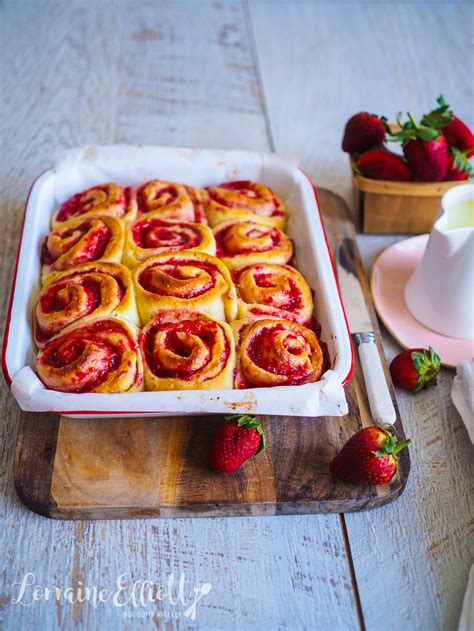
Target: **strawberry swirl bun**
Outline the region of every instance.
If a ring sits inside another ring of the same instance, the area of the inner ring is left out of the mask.
[[[111,217],[103,216],[97,217],[78,218],[69,221],[51,232],[45,239],[42,246],[41,257],[43,280],[52,272],[57,272],[65,270],[86,262],[101,261],[121,263],[124,243],[124,226],[121,220]]]
[[[266,318],[258,320],[239,320],[231,324],[235,336],[237,359],[236,388],[267,387],[289,385],[301,385],[319,380],[323,370],[323,354],[316,335],[309,329],[297,323],[282,319]]]
[[[105,183],[88,189],[74,195],[62,204],[58,209],[53,216],[52,223],[53,228],[59,228],[65,222],[78,217],[101,216],[110,216],[122,219],[127,222],[135,220],[137,212],[137,207],[136,194],[134,189],[130,187],[125,188],[115,183]]]
[[[158,180],[150,180],[137,189],[138,211],[138,218],[151,217],[198,223],[207,223],[205,210],[207,194],[205,190],[186,186],[181,184]]]
[[[280,229],[251,221],[231,221],[219,224],[214,232],[217,246],[217,255],[226,265],[231,270],[254,263],[270,263],[285,264],[291,259],[293,248],[291,241]]]
[[[283,230],[285,222],[285,208],[280,198],[269,188],[262,184],[249,181],[235,181],[208,188],[209,200],[207,211],[209,223],[213,228],[224,221],[237,220],[247,220],[277,227]]]
[[[234,339],[229,325],[197,311],[181,309],[158,314],[142,331],[139,338],[139,343],[144,363],[144,376],[147,390],[232,389],[235,364]]]
[[[130,271],[123,265],[116,263],[95,262],[82,264],[68,271],[52,274],[48,278],[48,282],[41,292],[36,305],[34,324],[34,339],[39,348],[49,339],[68,326],[79,321],[84,322],[101,317],[113,316],[139,326],[140,322],[135,301],[134,289]]]
[[[132,269],[138,266],[143,260],[159,254],[184,250],[205,252],[215,256],[216,248],[213,232],[208,226],[198,223],[191,223],[168,220],[155,217],[146,217],[132,223],[127,227],[123,263]]]
[[[47,388],[67,393],[125,393],[144,390],[142,358],[138,346],[138,329],[125,321],[114,318],[102,318],[85,323],[81,322],[71,325],[52,338],[40,349],[36,361],[36,370],[40,378]]]
[[[261,317],[270,316],[289,319],[307,325],[311,321],[314,308],[311,290],[303,276],[295,269],[287,265],[261,263],[240,268],[231,273],[236,287],[240,318],[249,317]]]
[[[139,265],[133,273],[138,310],[143,323],[146,323],[158,313],[172,309],[198,309],[220,320],[234,320],[237,314],[237,306],[235,289],[228,270],[220,260],[208,254],[197,252],[181,252],[164,254],[149,258]]]

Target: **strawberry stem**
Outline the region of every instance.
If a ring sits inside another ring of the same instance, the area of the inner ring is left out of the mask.
[[[449,105],[445,101],[441,94],[436,100],[438,107],[422,117],[421,121],[421,125],[438,129],[444,127],[452,122],[454,118]]]
[[[406,447],[411,444],[411,440],[406,440],[399,443],[397,443],[393,452],[393,455],[395,455],[399,452]]]
[[[462,172],[467,173],[469,177],[472,177],[474,171],[472,166],[469,160],[468,156],[474,149],[473,147],[469,147],[464,152],[454,147],[449,147],[449,154],[454,156],[453,165],[454,169],[462,173]]]
[[[381,449],[372,451],[373,454],[378,457],[384,457],[390,455],[394,456],[400,451],[411,443],[411,440],[406,440],[398,443],[394,434],[387,432],[387,438]]]
[[[397,122],[400,128],[400,130],[390,134],[389,139],[390,141],[401,142],[403,147],[407,145],[410,142],[418,139],[424,142],[429,142],[436,139],[440,136],[439,125],[429,124],[431,125],[426,125],[422,120],[420,124],[415,120],[411,113],[407,111],[408,121],[403,124],[401,120],[401,113],[397,113]]]
[[[440,369],[440,357],[435,352],[431,346],[430,346],[428,350],[424,349],[421,351],[413,351],[411,354],[413,365],[418,375],[418,384],[414,391],[415,393],[418,392],[429,384],[433,384]]]
[[[414,128],[417,130],[419,129],[419,125],[418,124],[415,120],[410,112],[407,112],[407,115]]]

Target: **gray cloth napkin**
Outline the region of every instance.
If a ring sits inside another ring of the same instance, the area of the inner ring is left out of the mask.
[[[471,567],[467,589],[464,597],[461,615],[459,622],[458,631],[472,631],[474,628],[474,565]]]
[[[474,366],[472,361],[466,360],[459,363],[456,370],[458,372],[454,378],[451,391],[451,395],[453,402],[461,417],[467,429],[471,441],[474,445]]]

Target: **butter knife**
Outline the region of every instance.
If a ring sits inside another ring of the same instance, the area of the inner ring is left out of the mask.
[[[396,414],[392,401],[381,360],[376,343],[369,313],[362,288],[356,272],[355,244],[353,239],[345,238],[340,243],[337,249],[336,265],[339,284],[351,335],[355,346],[358,350],[371,412],[374,422],[380,425],[395,424]]]

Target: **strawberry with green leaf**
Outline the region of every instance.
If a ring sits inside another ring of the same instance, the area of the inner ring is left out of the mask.
[[[465,151],[462,151],[454,147],[450,147],[448,159],[448,167],[446,175],[444,179],[447,181],[460,181],[467,180],[473,177],[473,167],[469,161],[468,156],[474,153],[474,148],[469,148]]]
[[[458,149],[462,152],[466,152],[467,157],[474,157],[474,135],[470,128],[459,118],[453,113],[450,107],[445,101],[442,95],[437,98],[438,107],[423,117],[421,121],[422,125],[432,126],[438,128],[442,128],[442,132],[446,139],[448,147],[453,147]]]
[[[390,365],[390,370],[393,382],[400,387],[410,391],[418,392],[426,386],[435,382],[441,364],[440,358],[430,346],[429,349],[418,348],[405,350],[396,356],[392,361]]]
[[[408,440],[398,443],[394,434],[387,430],[376,427],[366,427],[359,431],[350,438],[330,464],[330,471],[334,476],[346,481],[358,484],[367,484],[380,485],[390,483],[395,479],[398,468],[398,458],[397,454],[412,441]]]
[[[445,102],[444,98],[441,94],[437,99],[438,107],[422,117],[421,122],[422,125],[435,128],[444,128],[454,121],[454,116],[450,109],[450,106]]]
[[[255,416],[243,415],[231,415],[225,417],[226,422],[218,431],[212,444],[210,458],[210,465],[216,470],[222,473],[230,473],[238,468],[251,457],[265,448],[266,444],[266,439],[265,432]]]
[[[446,140],[441,130],[444,123],[441,119],[437,121],[433,120],[430,126],[416,122],[412,115],[408,112],[408,121],[402,124],[401,113],[398,113],[397,120],[400,130],[390,134],[390,140],[401,143],[404,155],[412,173],[421,181],[442,181],[446,175],[448,164],[448,153]]]

